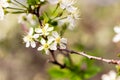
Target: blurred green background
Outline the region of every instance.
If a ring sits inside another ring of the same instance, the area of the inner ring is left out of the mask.
[[[81,20],[77,23],[79,24],[73,31],[69,31],[69,30],[65,33],[65,37],[69,38],[68,39],[68,45],[70,49],[73,49],[77,51],[85,51],[89,54],[106,58],[110,58],[119,59],[118,54],[119,56],[120,50],[120,44],[118,43],[116,44],[112,42],[112,39],[115,34],[113,30],[113,27],[119,24],[120,24],[120,1],[118,0],[78,0],[77,6],[78,5],[80,9]],[[47,64],[48,57],[47,55],[43,55],[35,49],[29,48],[25,48],[25,45],[22,40],[23,36],[25,35],[20,24],[17,23],[17,19],[18,15],[14,15],[8,14],[3,21],[0,21],[0,80],[49,80],[50,78],[49,73],[48,75],[48,70],[52,65],[48,63]],[[107,72],[112,69],[115,69],[115,65],[109,64],[104,63],[99,61],[95,61],[96,66],[100,66],[101,70],[96,76],[94,76],[90,79],[88,80],[100,80],[100,78],[102,74]],[[74,56],[73,59],[75,63],[79,62],[80,56]]]

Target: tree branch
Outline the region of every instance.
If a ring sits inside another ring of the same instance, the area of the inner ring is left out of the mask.
[[[106,62],[106,63],[113,64],[120,65],[120,60],[108,59],[107,59],[100,57],[93,56],[89,55],[84,52],[77,52],[72,50],[64,49],[59,49],[59,50],[67,52],[73,54],[77,54],[83,56],[87,58],[96,60]]]

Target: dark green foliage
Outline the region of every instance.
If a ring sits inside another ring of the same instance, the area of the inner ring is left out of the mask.
[[[84,58],[82,60],[77,63],[80,63],[76,65],[76,64],[71,65],[70,60],[66,59],[64,60],[66,65],[67,67],[68,65],[68,68],[62,69],[56,66],[53,67],[49,69],[49,73],[52,79],[58,79],[63,80],[61,79],[75,80],[84,80],[89,79],[94,76],[96,75],[94,74],[96,74],[101,70],[93,63],[95,62],[88,59]]]

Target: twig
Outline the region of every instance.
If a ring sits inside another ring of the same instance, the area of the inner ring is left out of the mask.
[[[111,64],[113,64],[120,65],[120,60],[108,59],[107,59],[100,57],[93,56],[89,55],[84,52],[77,52],[72,50],[64,49],[60,49],[60,50],[73,54],[73,53],[76,54],[86,57],[90,59],[92,59],[105,62]]]
[[[69,59],[71,65],[73,65],[72,59],[71,58],[70,53],[66,52],[68,53],[65,53],[59,49],[57,50],[61,51],[59,52]]]
[[[39,7],[37,7],[36,15],[38,18],[40,25],[41,27],[42,25],[42,23],[40,19],[40,13],[39,15],[40,8],[41,6],[39,4]]]
[[[49,60],[49,62],[50,62],[61,67],[62,68],[67,68],[65,64],[62,64],[57,61],[55,56],[54,51],[50,50],[52,58],[53,58],[53,60]]]

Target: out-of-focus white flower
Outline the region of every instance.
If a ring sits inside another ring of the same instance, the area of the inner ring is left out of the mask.
[[[6,1],[8,0],[0,0],[0,20],[3,20],[4,18],[4,13],[3,6],[5,8],[9,6],[8,2]]]
[[[78,10],[75,10],[75,11],[71,13],[71,14],[67,16],[67,20],[69,24],[69,27],[67,27],[71,30],[75,27],[78,19],[80,19],[80,15]]]
[[[22,23],[22,24],[26,22],[27,20],[27,15],[28,14],[25,13],[21,14],[18,18],[18,23]]]
[[[115,43],[120,41],[120,26],[115,26],[114,29],[115,33],[118,33],[114,36],[113,41],[114,43],[115,41]]]
[[[69,15],[68,14],[67,18],[59,20],[58,21],[58,25],[60,26],[66,23],[68,23],[68,29],[73,30],[77,23],[77,21],[79,18],[80,20],[79,15],[78,13],[73,13]]]
[[[66,49],[67,39],[65,38],[61,38],[59,34],[55,31],[53,31],[52,34],[53,38],[50,38],[54,40],[55,41],[51,44],[53,45],[58,45],[60,46],[60,49]],[[56,48],[54,47],[57,51],[57,47],[57,46],[56,47]]]
[[[40,0],[40,2],[44,2],[46,0]]]
[[[68,14],[65,18],[61,18],[59,17],[54,20],[57,20],[58,22],[59,27],[60,26],[66,23],[68,23],[68,29],[73,30],[77,23],[77,20],[81,19],[80,18],[80,14],[78,9],[76,9],[76,10]]]
[[[102,75],[101,79],[104,80],[120,80],[120,76],[117,76],[117,73],[114,71],[112,70],[107,74]]]
[[[26,47],[30,47],[31,46],[33,48],[37,47],[36,46],[35,39],[38,37],[34,36],[33,32],[34,34],[33,28],[30,28],[30,29],[27,36],[26,35],[23,39],[26,44]]]
[[[75,0],[61,0],[60,5],[60,6],[62,9],[66,9],[68,12],[72,12],[76,9],[73,5],[75,4]]]
[[[28,14],[25,13],[21,14],[18,18],[18,23],[22,23],[22,24],[26,22],[30,23],[31,25],[35,25],[37,22],[36,16],[32,14]]]
[[[62,0],[46,0],[51,4],[56,4],[60,2]]]
[[[38,49],[39,51],[44,50],[46,54],[49,54],[49,50],[53,50],[55,46],[51,46],[51,44],[53,40],[53,38],[52,40],[49,36],[47,42],[46,40],[42,38],[40,42],[41,44],[40,48],[39,46]]]
[[[35,25],[37,21],[36,20],[36,16],[32,14],[28,14],[27,17],[28,22],[32,25]]]
[[[0,6],[3,7],[8,7],[9,5],[10,4],[6,1],[8,0],[0,0]]]
[[[49,27],[49,24],[45,24],[45,25],[42,29],[40,28],[36,28],[35,31],[37,34],[45,36],[49,35],[50,33],[54,28],[53,27]]]
[[[68,15],[67,20],[69,24],[68,28],[71,30],[73,30],[76,25],[75,26],[76,23],[74,22],[76,22],[73,16],[74,15]]]

